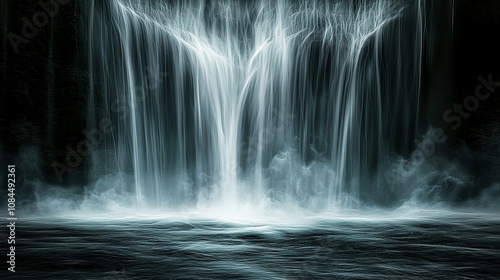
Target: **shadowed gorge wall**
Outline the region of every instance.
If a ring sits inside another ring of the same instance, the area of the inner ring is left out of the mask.
[[[24,171],[27,179],[42,179],[49,183],[59,183],[50,164],[54,161],[65,162],[66,146],[76,143],[82,138],[81,130],[86,127],[86,109],[88,94],[88,66],[82,49],[85,45],[86,35],[79,6],[73,1],[60,6],[54,17],[47,16],[48,22],[39,28],[33,25],[33,16],[40,11],[45,12],[36,1],[8,1],[1,2],[1,31],[2,37],[1,54],[1,76],[2,82],[0,107],[1,113],[0,124],[2,163],[16,159],[20,162],[19,153],[24,154],[24,163],[19,170]],[[18,46],[17,54],[7,35],[12,33],[24,38],[23,34],[24,18],[29,21],[35,28],[34,36]],[[65,183],[85,184],[87,179],[86,170],[87,163],[83,162],[81,167],[68,175]]]

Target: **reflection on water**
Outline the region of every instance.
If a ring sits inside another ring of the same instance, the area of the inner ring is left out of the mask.
[[[338,215],[302,218],[273,224],[255,221],[245,223],[201,218],[203,216],[160,216],[128,218],[110,217],[25,218],[19,221],[18,234],[17,279],[406,279],[410,278],[431,279],[495,279],[499,274],[498,260],[500,256],[500,220],[496,214],[475,214],[428,211],[417,215],[407,216],[396,213],[387,213],[376,217],[371,213],[352,215]]]

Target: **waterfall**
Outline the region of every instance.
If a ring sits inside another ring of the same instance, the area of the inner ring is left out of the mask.
[[[126,174],[129,189],[139,206],[165,207],[205,203],[231,209],[245,203],[257,205],[266,203],[314,208],[336,207],[374,195],[386,186],[381,168],[390,152],[408,153],[414,137],[419,132],[422,59],[425,18],[425,1],[389,1],[383,0],[333,1],[214,1],[120,0],[102,1],[92,0],[81,3],[87,22],[89,63],[91,73],[88,110],[88,131],[99,128],[104,120],[111,120],[113,132],[101,134],[104,142],[92,153],[93,165],[90,175],[93,179],[112,173]]]

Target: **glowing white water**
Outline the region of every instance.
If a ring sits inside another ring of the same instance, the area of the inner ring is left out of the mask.
[[[337,206],[350,197],[358,198],[360,192],[373,193],[384,184],[378,166],[398,141],[410,143],[417,128],[422,38],[422,2],[392,4],[387,1],[344,1],[326,4],[321,1],[258,1],[247,5],[236,2],[170,4],[165,1],[113,0],[106,3],[86,1],[82,4],[89,17],[89,59],[93,75],[89,112],[89,128],[97,127],[102,118],[112,118],[115,128],[114,133],[106,138],[102,149],[94,154],[93,178],[98,178],[108,173],[122,172],[133,176],[132,187],[139,204],[169,206],[206,203],[233,210],[242,203],[251,204],[274,203],[314,208]]]

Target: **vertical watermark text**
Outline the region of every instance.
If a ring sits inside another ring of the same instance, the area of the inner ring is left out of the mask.
[[[7,263],[9,264],[8,271],[15,272],[15,264],[16,259],[15,254],[15,247],[16,227],[16,223],[17,219],[15,213],[16,209],[15,191],[15,165],[8,165],[8,176],[7,180],[8,194],[8,210],[7,226],[9,231],[7,242],[9,246],[8,260]]]

